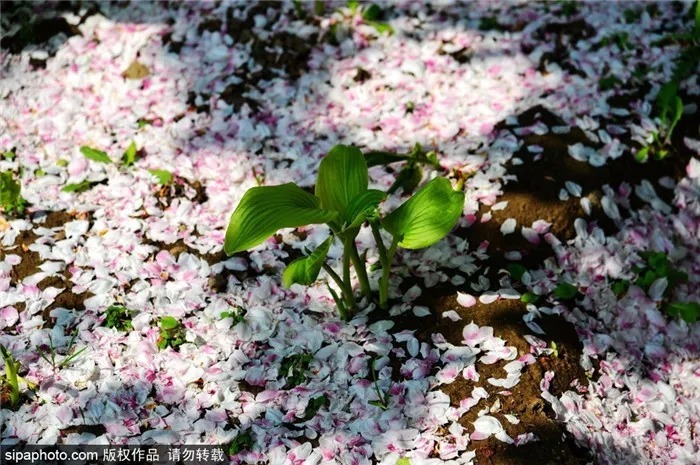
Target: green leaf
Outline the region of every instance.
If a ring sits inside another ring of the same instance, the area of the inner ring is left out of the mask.
[[[666,312],[670,315],[674,317],[679,317],[685,321],[689,323],[694,323],[700,319],[700,304],[695,302],[687,303],[676,302],[669,304],[666,308]]]
[[[369,181],[366,161],[359,149],[351,146],[337,145],[331,149],[321,162],[319,168],[315,191],[316,196],[320,199],[322,208],[340,213],[341,219],[346,222],[352,222],[354,218],[349,215],[349,207],[354,198],[367,191]]]
[[[411,156],[382,151],[371,151],[364,154],[365,159],[368,167],[383,165],[386,165],[398,162],[410,160]]]
[[[535,303],[539,300],[539,296],[533,293],[529,292],[526,293],[522,295],[520,300],[524,303],[528,304]]]
[[[94,161],[102,163],[112,163],[112,161],[109,157],[106,152],[95,149],[88,146],[82,146],[79,151],[87,158]]]
[[[161,318],[160,325],[162,329],[167,330],[172,330],[178,327],[181,324],[173,317],[169,316],[165,316]]]
[[[124,165],[128,167],[133,165],[136,161],[137,149],[136,145],[134,141],[132,141],[124,153],[122,159]]]
[[[635,160],[638,162],[643,163],[647,161],[649,156],[650,147],[649,146],[645,146],[635,153]]]
[[[394,31],[393,27],[389,24],[385,22],[373,21],[367,21],[367,24],[373,27],[377,33],[381,35],[387,33],[385,34],[393,35]]]
[[[382,220],[383,227],[396,238],[400,238],[399,246],[408,249],[417,249],[429,246],[439,241],[449,233],[462,215],[465,197],[464,192],[453,190],[451,184],[446,178],[439,177],[430,181],[412,197]]]
[[[700,35],[700,1],[696,0],[695,19],[694,24],[694,28],[696,36]]]
[[[89,181],[86,180],[79,183],[75,183],[69,184],[63,187],[62,190],[64,192],[74,193],[78,193],[86,191],[93,187],[97,182]]]
[[[564,300],[568,300],[574,298],[578,292],[578,289],[574,285],[567,283],[560,283],[554,290],[554,295],[559,298]]]
[[[364,10],[363,15],[363,19],[367,21],[374,21],[380,18],[382,14],[382,9],[377,4],[373,4]]]
[[[283,274],[283,285],[288,288],[293,284],[309,285],[316,281],[333,240],[333,235],[324,241],[311,255],[297,259],[288,265]]]
[[[410,459],[406,457],[402,457],[398,459],[395,465],[411,465]]]
[[[670,81],[662,86],[657,95],[656,100],[656,105],[660,118],[664,124],[667,124],[667,113],[673,109],[675,98],[677,97],[678,83],[675,81]]]
[[[683,112],[683,103],[680,97],[676,96],[674,100],[672,111],[673,111],[671,120],[666,136],[666,141],[670,140],[673,131],[676,125],[680,120],[682,116]]]
[[[326,223],[335,219],[338,213],[321,209],[319,199],[292,183],[282,185],[257,187],[251,188],[246,192],[230,218],[225,238],[224,249],[227,255],[249,249],[260,244],[280,229],[297,227],[312,224]]]
[[[157,178],[159,184],[166,185],[170,183],[173,179],[173,175],[170,171],[159,169],[149,169],[148,172]]]
[[[507,265],[507,269],[510,274],[512,278],[518,281],[521,281],[523,276],[527,271],[525,267],[519,264],[513,263]]]
[[[629,282],[627,281],[619,280],[614,282],[613,281],[611,288],[613,292],[616,296],[620,296],[624,293],[626,292],[629,287]]]
[[[422,168],[416,162],[409,162],[399,173],[395,181],[388,190],[388,194],[392,194],[400,188],[401,188],[404,194],[411,194],[420,183],[423,175]]]
[[[10,161],[14,159],[16,155],[15,155],[14,151],[10,150],[8,151],[7,151],[3,154],[3,158],[7,159],[5,160],[10,160]]]
[[[27,202],[21,195],[21,183],[17,180],[15,180],[13,175],[10,171],[0,173],[0,207],[6,214],[23,214]]]
[[[371,212],[375,210],[379,203],[383,201],[386,197],[385,193],[381,191],[373,189],[370,189],[359,195],[353,199],[348,207],[348,218],[352,218],[352,222],[347,228],[359,227],[366,219]]]

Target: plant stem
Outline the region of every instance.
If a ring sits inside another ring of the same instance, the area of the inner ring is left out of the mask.
[[[368,297],[371,295],[371,290],[367,273],[364,260],[360,257],[354,238],[350,242],[350,255],[352,262],[357,274],[360,285],[362,295]]]
[[[338,304],[339,311],[343,319],[346,320],[355,313],[357,309],[355,300],[352,293],[352,289],[340,277],[328,264],[324,263],[322,267],[331,277],[339,287],[347,308],[340,309],[342,308]]]
[[[384,263],[382,263],[382,276],[380,279],[379,285],[380,303],[379,301],[380,308],[385,309],[387,308],[388,298],[389,278],[391,267],[391,263],[393,260],[399,240],[397,237],[393,237],[390,247],[385,257]]]

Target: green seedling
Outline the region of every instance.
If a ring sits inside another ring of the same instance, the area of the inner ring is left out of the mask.
[[[386,309],[388,302],[388,288],[391,263],[399,246],[408,249],[420,249],[436,243],[450,232],[461,216],[464,203],[464,192],[454,191],[448,179],[438,177],[429,182],[397,209],[382,218],[378,212],[378,205],[387,197],[384,192],[368,188],[368,159],[355,147],[339,145],[333,148],[320,163],[314,196],[292,183],[275,186],[253,187],[246,192],[231,217],[226,233],[224,248],[226,254],[231,255],[259,245],[281,229],[326,223],[332,235],[314,251],[292,262],[284,272],[283,281],[286,286],[294,284],[309,285],[316,281],[321,269],[325,270],[340,289],[340,294],[331,290],[341,317],[346,320],[353,316],[357,308],[350,275],[351,263],[355,270],[363,297],[370,297],[371,291],[365,261],[367,250],[361,256],[354,241],[366,221],[370,226],[377,245],[382,272],[379,282],[379,306]],[[343,245],[342,270],[339,275],[325,260],[332,243],[337,240]],[[381,234],[382,230],[391,235],[391,244],[387,247]]]
[[[10,404],[11,408],[16,407],[19,403],[21,393],[20,388],[20,383],[24,382],[29,389],[35,389],[36,385],[26,380],[18,374],[21,367],[21,363],[15,359],[13,355],[2,345],[0,343],[0,355],[2,356],[5,366],[5,376],[3,382],[5,384],[9,387],[10,393]]]
[[[122,163],[125,167],[129,167],[133,165],[136,161],[138,152],[136,145],[134,141],[132,141],[125,151],[122,157]]]
[[[162,350],[168,347],[175,349],[185,343],[185,332],[183,326],[174,318],[170,316],[161,317],[160,326],[160,334],[157,343],[157,347]]]
[[[16,155],[14,151],[15,150],[9,150],[5,152],[4,152],[2,156],[5,160],[11,161],[15,159]]]
[[[56,358],[57,354],[50,335],[49,336],[49,352],[48,354],[39,347],[35,348],[40,356],[51,365],[54,371],[61,369],[67,366],[83,353],[88,348],[85,347],[71,354],[78,332],[76,329],[72,334],[72,336],[66,349],[66,356],[64,356],[63,360],[58,361]]]
[[[0,172],[0,207],[5,214],[12,216],[18,216],[23,214],[27,205],[27,201],[21,196],[21,185],[19,181],[15,180],[13,174],[9,172]]]
[[[694,323],[700,320],[700,304],[696,302],[683,303],[679,302],[669,304],[665,308],[666,311],[670,316],[680,318],[689,323]]]
[[[286,357],[282,360],[280,371],[286,380],[286,388],[292,388],[298,386],[305,382],[307,379],[306,373],[309,369],[310,364],[313,359],[313,355],[309,353],[302,353],[300,354],[293,354]]]
[[[506,268],[512,278],[517,281],[522,281],[523,275],[528,271],[525,267],[519,264],[513,263],[509,263]]]
[[[661,252],[644,252],[640,254],[646,263],[641,266],[634,266],[632,270],[638,274],[635,284],[647,292],[654,281],[663,278],[667,279],[667,286],[663,293],[664,301],[661,305],[663,310],[672,317],[680,318],[689,323],[693,323],[700,319],[700,304],[693,302],[688,303],[678,302],[668,302],[668,298],[672,295],[676,287],[679,283],[688,282],[688,275],[681,271],[675,269],[665,253]]]
[[[372,4],[362,10],[362,17],[364,22],[372,27],[380,34],[388,33],[391,36],[394,32],[393,28],[386,22],[379,20],[384,16],[384,12],[380,6],[376,4]]]
[[[87,146],[81,146],[80,151],[87,159],[101,163],[112,163],[111,159],[106,152]]]
[[[220,314],[221,319],[232,318],[233,322],[233,326],[234,326],[245,321],[245,309],[239,306],[234,309],[229,310],[231,311],[225,311]]]
[[[63,192],[74,193],[79,193],[84,192],[90,189],[98,183],[94,181],[88,181],[87,180],[77,183],[72,183],[65,186],[61,189]]]
[[[104,322],[104,326],[108,328],[114,328],[118,331],[131,331],[133,328],[131,318],[131,311],[122,306],[114,305],[107,308]]]
[[[524,303],[529,304],[533,304],[537,302],[540,298],[541,297],[531,292],[526,292],[526,293],[522,295],[520,300]]]
[[[158,183],[162,185],[166,185],[170,184],[173,180],[173,175],[170,171],[159,169],[148,169],[149,173],[157,179]]]
[[[239,453],[245,450],[249,450],[253,447],[254,443],[251,433],[248,429],[247,431],[239,433],[228,446],[226,450],[229,456],[237,455]]]
[[[554,341],[550,341],[550,347],[549,347],[552,351],[552,355],[554,358],[558,358],[559,357],[559,353],[557,345]]]
[[[688,282],[688,277],[686,273],[676,270],[673,266],[665,253],[661,252],[643,252],[639,255],[645,259],[645,264],[641,266],[637,266],[633,267],[633,271],[638,274],[635,285],[647,291],[648,291],[652,283],[658,279],[663,278],[667,278],[668,284],[663,296],[671,295],[677,284],[681,282]]]
[[[325,395],[321,395],[310,400],[304,413],[304,415],[301,421],[307,421],[312,419],[317,414],[321,407],[330,405],[329,399]]]
[[[578,293],[577,287],[571,284],[567,283],[561,283],[554,289],[553,294],[558,298],[564,300],[570,300],[574,298]]]
[[[373,382],[378,399],[369,401],[370,404],[378,407],[384,410],[388,409],[390,400],[389,392],[383,393],[380,389],[378,384],[378,380],[376,372],[374,365],[376,360],[372,359],[370,366]]]

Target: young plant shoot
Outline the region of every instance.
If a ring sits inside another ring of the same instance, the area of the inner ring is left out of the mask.
[[[365,222],[369,222],[376,241],[382,273],[379,283],[379,306],[387,308],[390,267],[398,246],[412,250],[427,247],[444,238],[461,217],[464,203],[464,193],[453,190],[449,181],[444,178],[434,178],[403,204],[384,218],[380,217],[378,206],[386,197],[386,193],[369,188],[368,162],[359,149],[351,146],[338,145],[331,150],[320,164],[314,196],[292,183],[275,186],[253,187],[246,192],[231,217],[226,233],[224,249],[228,256],[255,247],[283,228],[293,228],[315,224],[327,224],[332,235],[314,251],[307,251],[308,255],[292,262],[283,273],[283,284],[288,287],[294,284],[309,285],[316,281],[321,269],[325,270],[340,290],[340,294],[328,286],[342,318],[348,320],[358,310],[351,279],[351,267],[355,269],[362,297],[371,297],[371,289],[365,263],[366,251],[360,255],[355,240]],[[330,247],[336,240],[343,246],[342,269],[338,274],[326,261]],[[381,233],[382,229],[391,236],[391,241],[387,248]]]

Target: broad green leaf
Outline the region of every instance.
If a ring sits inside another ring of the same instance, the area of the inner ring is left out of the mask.
[[[134,141],[132,141],[124,153],[122,159],[124,165],[128,167],[133,165],[136,161],[137,149],[136,145]]]
[[[83,192],[88,190],[96,184],[95,182],[85,180],[79,183],[75,183],[69,184],[63,187],[62,192],[77,193]]]
[[[167,330],[171,330],[176,328],[181,324],[173,317],[169,316],[166,316],[161,318],[160,325],[162,329]]]
[[[396,465],[411,465],[410,459],[406,457],[402,457],[397,460]]]
[[[684,303],[678,302],[669,304],[666,308],[668,314],[674,317],[680,317],[685,321],[689,323],[694,323],[700,319],[700,304],[694,302]]]
[[[299,258],[290,263],[283,273],[283,285],[288,288],[293,284],[309,285],[316,281],[333,240],[333,235],[324,241],[310,256]]]
[[[400,238],[399,246],[408,249],[418,249],[432,245],[447,235],[462,215],[465,197],[463,192],[453,190],[449,181],[445,178],[438,177],[430,181],[412,197],[385,218],[382,222],[383,227],[395,237]]]
[[[336,212],[321,209],[319,199],[292,183],[282,185],[257,187],[252,188],[247,191],[231,216],[225,237],[224,250],[229,255],[257,246],[280,229],[297,227],[312,224],[326,223],[333,220],[338,216]]]
[[[159,169],[149,169],[148,172],[157,178],[159,184],[166,185],[173,181],[173,175],[170,171]]]
[[[349,216],[348,208],[355,197],[367,191],[369,181],[366,161],[359,149],[351,146],[338,145],[332,148],[320,164],[315,191],[316,196],[320,199],[322,208],[326,210],[332,210],[340,213],[340,219],[350,223],[354,218]]]
[[[21,190],[21,186],[19,182],[15,180],[11,172],[8,171],[0,173],[0,205],[5,206],[10,205],[14,205],[20,195]]]
[[[561,299],[568,300],[574,298],[578,292],[578,289],[574,285],[567,283],[561,283],[555,288],[553,293],[557,297]]]
[[[109,157],[106,152],[95,149],[88,146],[82,146],[79,151],[87,158],[94,161],[102,163],[112,163],[112,161]]]
[[[378,190],[370,189],[359,195],[353,199],[348,207],[348,218],[352,218],[352,221],[348,228],[359,227],[366,219],[368,214],[373,211],[378,205],[381,202],[386,198],[386,194],[383,192]]]

